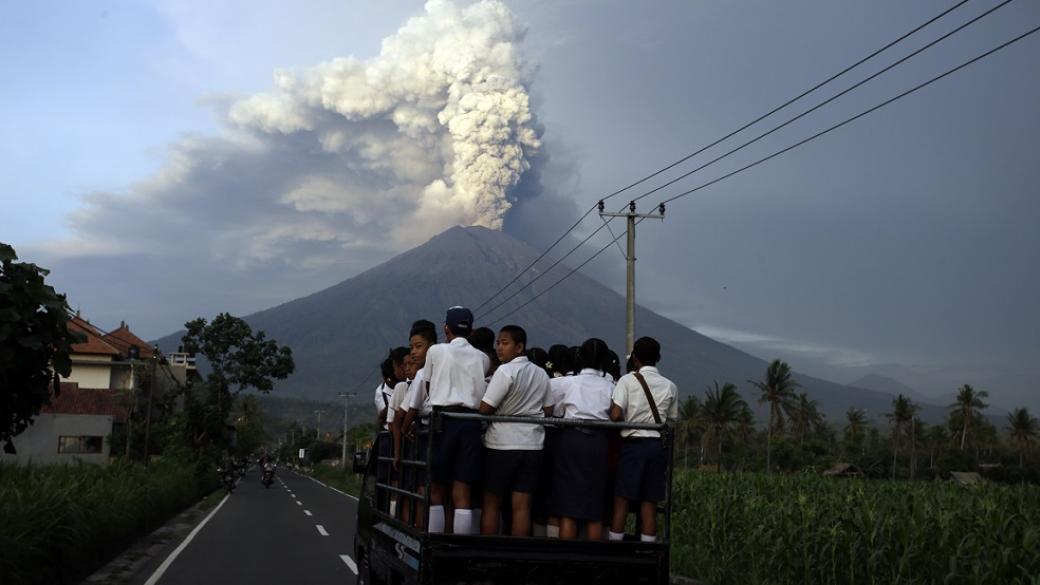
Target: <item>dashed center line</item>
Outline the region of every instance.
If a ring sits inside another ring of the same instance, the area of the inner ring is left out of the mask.
[[[295,501],[297,505],[302,506],[302,502],[298,500]]]
[[[317,531],[323,536],[329,536],[329,534],[322,525],[318,524],[317,526],[316,524]]]
[[[356,576],[358,573],[357,565],[349,555],[344,554],[339,556]]]
[[[313,516],[313,515],[310,511],[305,509],[303,512],[308,516]]]

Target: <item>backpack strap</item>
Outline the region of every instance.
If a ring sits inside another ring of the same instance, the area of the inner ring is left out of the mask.
[[[649,404],[654,420],[656,424],[661,424],[662,421],[655,401],[645,379],[641,373],[637,372],[633,372],[634,376],[640,384],[645,394],[645,396]]]

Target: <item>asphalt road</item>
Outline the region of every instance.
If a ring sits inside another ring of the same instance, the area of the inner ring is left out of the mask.
[[[189,536],[180,552],[151,575],[148,585],[180,585],[221,584],[273,585],[294,584],[305,585],[354,584],[356,577],[356,567],[352,558],[357,502],[354,498],[338,492],[307,477],[280,469],[272,486],[265,489],[259,481],[259,472],[254,469],[243,478],[236,489],[193,536]]]

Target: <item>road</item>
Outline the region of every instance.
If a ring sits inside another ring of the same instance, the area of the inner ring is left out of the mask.
[[[232,495],[224,500],[182,544],[148,579],[146,585],[185,585],[241,583],[251,585],[280,585],[289,583],[303,585],[354,584],[356,577],[356,566],[352,558],[357,501],[308,477],[280,470],[273,485],[265,490],[259,480],[259,473],[254,469],[244,477]]]

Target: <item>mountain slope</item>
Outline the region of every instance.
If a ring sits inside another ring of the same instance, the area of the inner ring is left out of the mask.
[[[466,304],[480,314],[475,306],[489,297],[537,256],[538,251],[502,232],[478,227],[455,227],[378,266],[325,290],[246,317],[247,321],[293,349],[298,372],[277,387],[278,392],[314,399],[330,399],[339,391],[354,390],[392,346],[404,345],[411,322],[422,317],[440,324],[447,306]],[[522,325],[528,332],[530,345],[546,347],[554,343],[577,344],[591,336],[603,338],[618,353],[624,353],[624,297],[580,272],[498,325],[508,322]],[[661,372],[675,380],[684,394],[703,394],[703,389],[714,380],[735,382],[749,403],[756,404],[757,395],[745,380],[760,378],[768,365],[762,360],[705,336],[640,306],[636,313],[637,335],[652,335],[663,344]],[[890,408],[892,395],[864,388],[853,388],[798,374],[797,379],[833,421],[854,404],[877,416]],[[568,270],[562,265],[487,318],[478,318],[478,325],[492,326],[493,320],[560,278]],[[159,341],[163,347],[176,347],[177,334]],[[374,376],[360,390],[366,397],[377,381]],[[520,279],[521,284],[534,277],[537,272]],[[935,414],[926,406],[923,417]]]

